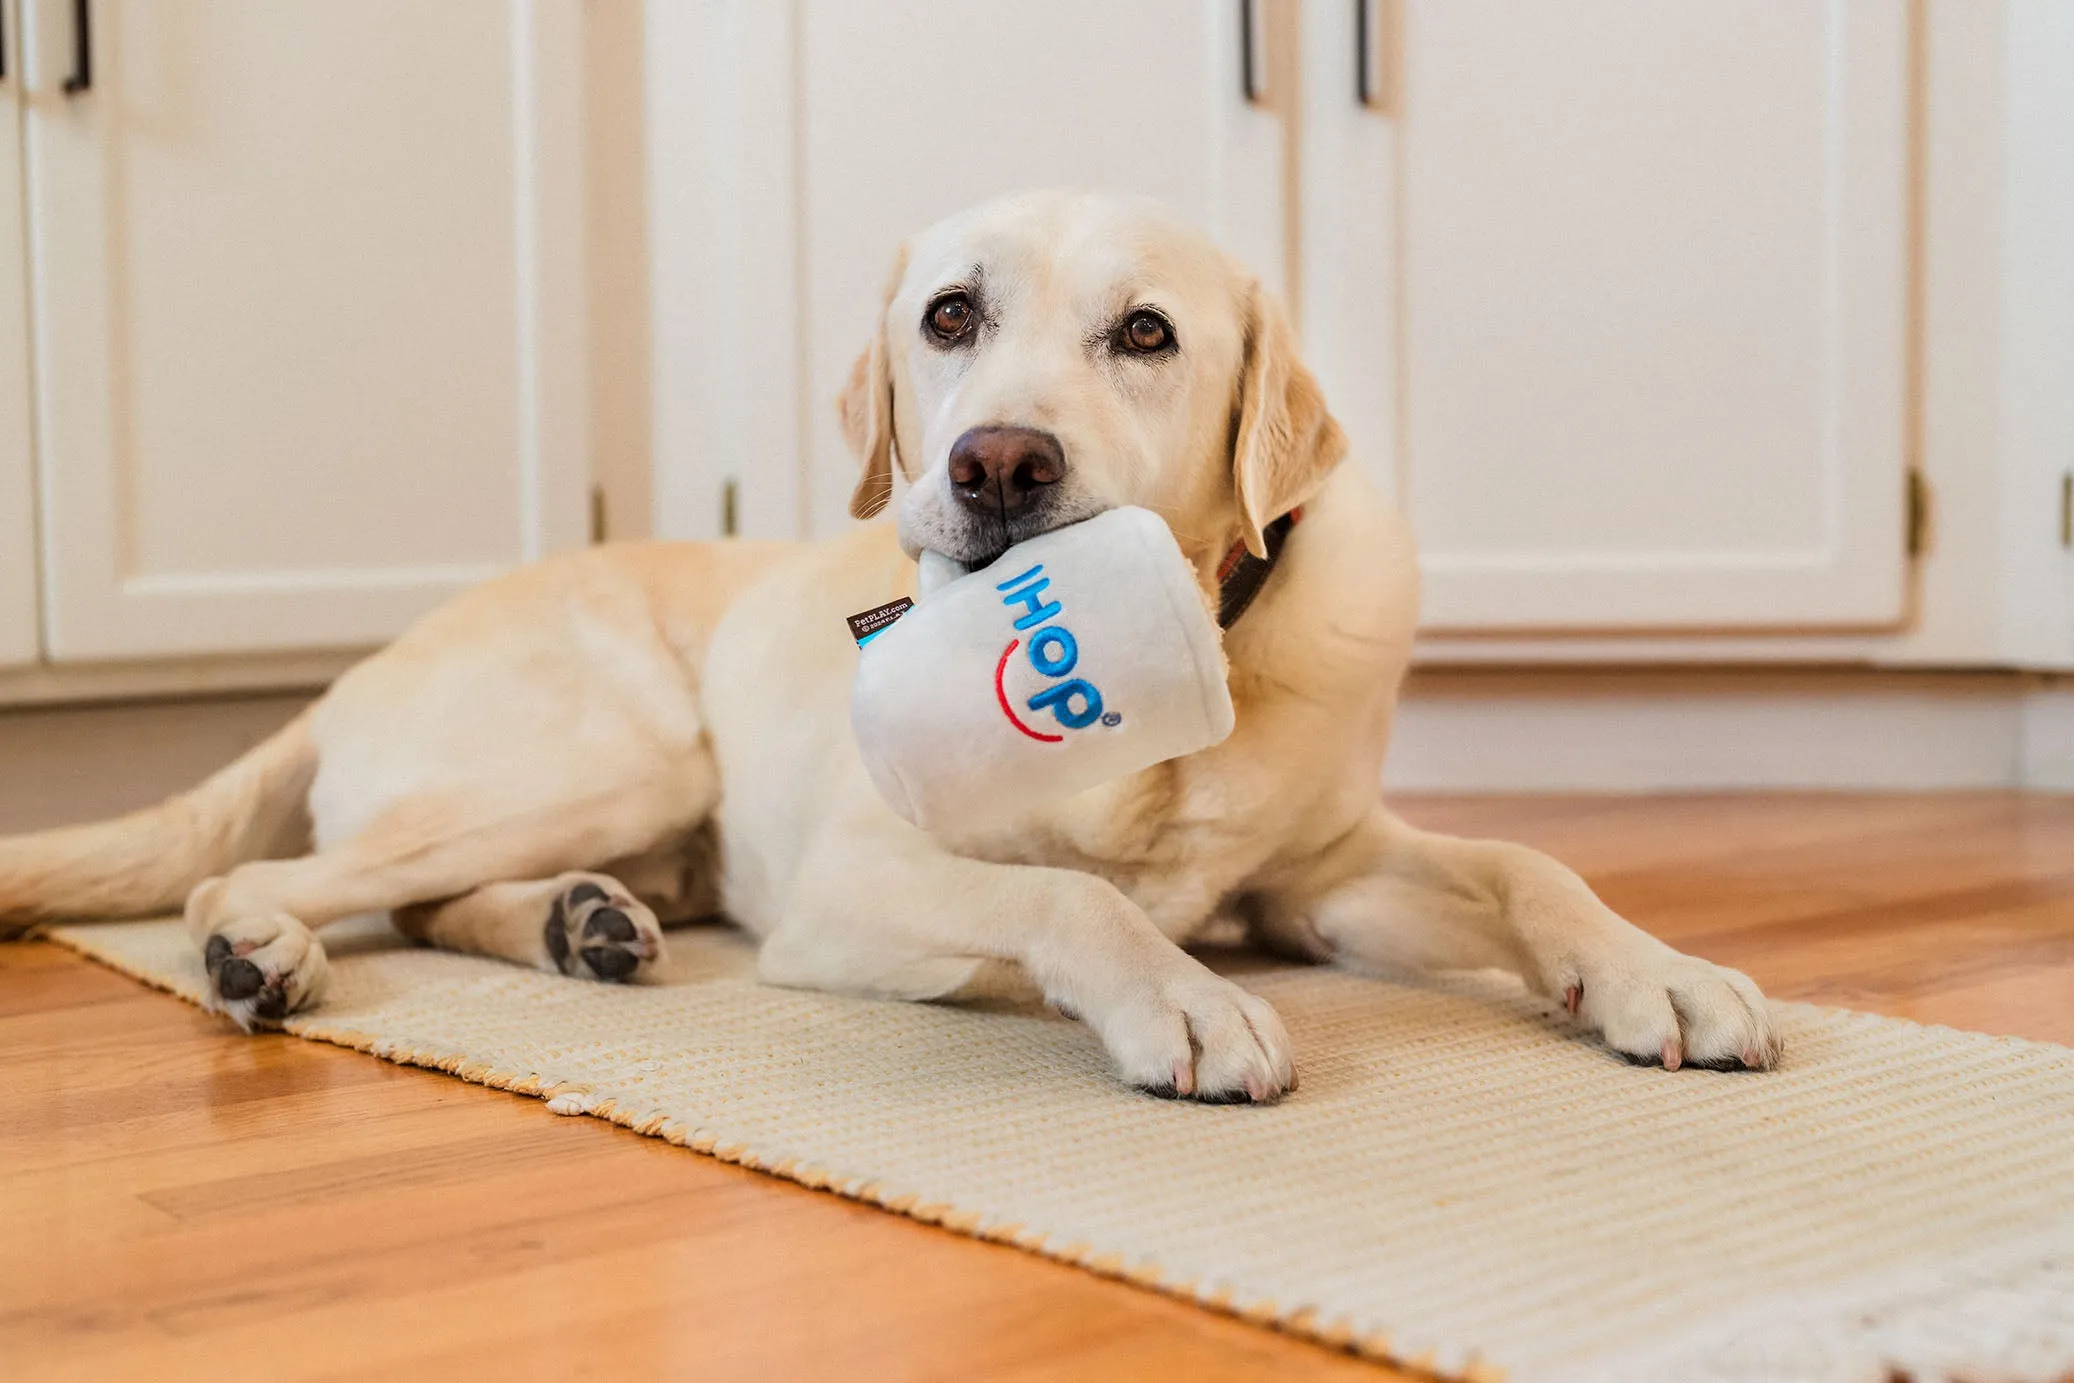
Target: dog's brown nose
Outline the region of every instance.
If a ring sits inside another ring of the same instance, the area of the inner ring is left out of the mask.
[[[983,426],[966,430],[952,446],[947,475],[953,491],[966,506],[989,512],[1013,511],[1040,497],[1065,477],[1066,463],[1061,445],[1053,434],[1032,428],[1008,426]]]

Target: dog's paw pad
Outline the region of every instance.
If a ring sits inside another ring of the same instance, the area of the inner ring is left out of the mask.
[[[603,980],[623,981],[635,971],[643,957],[634,947],[638,939],[637,928],[626,912],[612,906],[601,906],[593,913],[583,928],[584,945],[580,953],[585,963]]]
[[[280,1023],[290,1013],[308,1005],[316,996],[328,971],[325,954],[313,934],[295,918],[279,917],[236,920],[210,935],[203,948],[204,965],[209,977],[211,1005],[247,1030]]]
[[[622,892],[586,878],[573,884],[554,899],[543,933],[549,957],[561,974],[612,982],[626,982],[663,955],[662,931],[652,912]]]

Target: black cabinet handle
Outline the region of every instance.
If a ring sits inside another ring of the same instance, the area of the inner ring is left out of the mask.
[[[92,82],[92,55],[89,0],[74,0],[73,10],[74,30],[74,58],[72,72],[63,80],[62,89],[67,96],[75,95],[90,89]]]
[[[1354,0],[1354,94],[1358,105],[1388,114],[1400,101],[1402,25],[1404,21],[1399,0]]]
[[[1259,70],[1259,53],[1256,32],[1256,0],[1239,0],[1238,9],[1240,30],[1239,39],[1239,59],[1242,97],[1247,104],[1256,104],[1261,100],[1263,83]]]
[[[1354,0],[1355,92],[1357,104],[1367,106],[1374,103],[1375,97],[1373,62],[1373,36],[1370,29],[1370,0]]]
[[[6,16],[4,6],[0,6],[0,81],[4,81],[7,75],[6,26]]]

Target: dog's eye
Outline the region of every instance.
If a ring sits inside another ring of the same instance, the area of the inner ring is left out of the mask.
[[[936,337],[945,342],[957,341],[969,331],[976,315],[970,298],[965,293],[949,293],[935,300],[930,306],[927,317],[928,328]]]
[[[1119,344],[1134,353],[1151,354],[1166,350],[1173,342],[1172,328],[1162,316],[1148,309],[1140,309],[1129,316],[1119,333]]]

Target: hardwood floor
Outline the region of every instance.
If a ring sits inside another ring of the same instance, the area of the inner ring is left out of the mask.
[[[0,947],[0,1378],[693,1377],[994,1380],[1187,1377],[1193,1380],[1385,1378],[1385,1371],[1169,1299],[733,1168],[589,1120],[556,1118],[536,1102],[279,1035],[241,1039],[213,1019],[43,942]],[[1531,841],[1575,864],[1615,907],[1681,946],[1750,971],[1773,995],[1869,1008],[1922,1020],[2074,1044],[2074,797],[1969,796],[1439,799],[1400,803],[1422,825]]]

